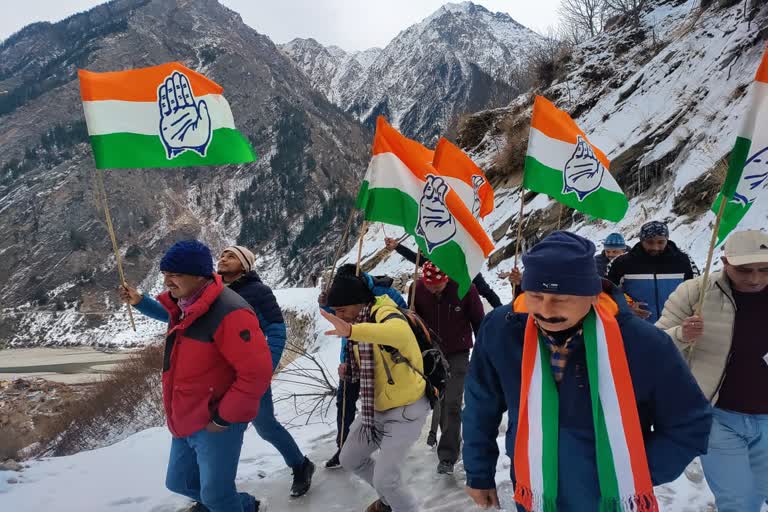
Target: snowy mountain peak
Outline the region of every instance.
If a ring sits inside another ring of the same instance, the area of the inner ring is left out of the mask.
[[[383,49],[374,48],[344,56],[311,43],[295,40],[282,47],[310,79],[313,85],[337,105],[373,128],[377,115],[383,115],[407,135],[430,144],[451,129],[459,115],[474,110],[505,105],[519,92],[510,82],[513,69],[517,67],[539,36],[504,13],[493,13],[484,7],[470,2],[445,4],[425,19],[401,32]]]

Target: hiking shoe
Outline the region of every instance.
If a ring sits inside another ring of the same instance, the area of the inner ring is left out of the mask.
[[[339,457],[340,453],[339,449],[325,464],[325,468],[328,469],[337,469],[341,468],[341,465]]]
[[[311,486],[312,477],[315,470],[315,466],[306,456],[302,465],[293,468],[293,482],[290,494],[291,497],[300,497],[307,493]]]
[[[381,499],[378,499],[367,508],[365,512],[392,512],[392,508],[381,501]]]
[[[427,438],[427,444],[430,448],[434,448],[437,443],[437,437],[435,432],[430,431]]]
[[[437,474],[445,474],[452,475],[454,472],[454,463],[447,461],[440,461],[437,467]]]

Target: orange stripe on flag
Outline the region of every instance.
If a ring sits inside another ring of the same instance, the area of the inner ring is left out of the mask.
[[[588,142],[594,151],[595,155],[605,167],[606,169],[610,169],[610,162],[604,153],[598,148],[591,143],[585,134],[567,113],[558,109],[552,102],[541,96],[536,96],[533,111],[531,126],[553,139],[557,139],[570,144],[577,144],[577,136],[581,136],[584,140]]]
[[[469,186],[474,189],[473,180],[473,176],[479,176],[483,178],[484,182],[477,192],[481,202],[479,216],[484,217],[494,209],[494,191],[482,170],[476,165],[472,159],[459,148],[444,138],[440,138],[434,153],[433,165],[441,175],[446,176],[454,177],[463,181]]]
[[[94,72],[86,70],[78,70],[82,101],[114,100],[140,102],[158,102],[158,88],[175,71],[183,73],[189,80],[193,95],[197,97],[209,94],[222,94],[223,88],[215,82],[177,62],[173,62],[156,66],[122,71],[106,72]]]
[[[538,330],[533,324],[533,316],[528,316],[525,332],[522,362],[522,374],[521,391],[519,405],[518,424],[515,442],[514,466],[518,489],[531,489],[530,465],[529,456],[529,398],[531,382],[537,357],[538,341]],[[528,511],[532,506],[530,493],[524,495],[516,490],[515,499],[525,501],[524,505]],[[541,464],[541,461],[533,461],[537,464]],[[541,413],[537,410],[536,415]]]
[[[619,326],[614,316],[610,315],[602,306],[598,305],[596,309],[604,327],[608,348],[609,359],[618,397],[619,406],[627,442],[636,491],[640,493],[652,490],[652,484],[645,449],[643,436],[641,431],[634,390],[623,346],[621,346],[622,338]]]
[[[421,181],[425,181],[428,173],[439,177],[440,173],[431,165],[435,153],[415,141],[405,137],[387,123],[383,116],[378,116],[373,148],[373,155],[385,153],[392,153],[399,158],[412,173]],[[478,221],[474,218],[469,210],[455,191],[451,189],[446,196],[446,205],[455,218],[464,228],[483,251],[484,255],[488,256],[493,249],[493,244]]]
[[[755,80],[765,83],[768,83],[768,45],[763,55],[761,63],[756,74]]]

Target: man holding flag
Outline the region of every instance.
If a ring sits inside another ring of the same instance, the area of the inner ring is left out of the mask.
[[[597,302],[603,287],[594,262],[595,245],[580,236],[558,230],[533,247],[523,258],[525,268],[522,283],[528,314],[515,314],[509,305],[496,309],[484,320],[473,352],[465,387],[464,434],[464,461],[469,496],[481,507],[500,507],[495,488],[499,424],[505,411],[509,413],[505,451],[512,459],[511,478],[514,483],[518,511],[566,512],[634,510],[640,512],[659,511],[652,487],[676,479],[692,459],[705,452],[711,423],[711,409],[668,335],[634,315],[619,291],[612,294],[619,311],[615,316]]]
[[[707,482],[715,495],[718,512],[760,512],[762,503],[768,500],[768,395],[763,390],[768,389],[768,336],[756,334],[764,332],[764,317],[768,308],[768,234],[752,230],[733,233],[726,241],[722,272],[715,272],[705,284],[703,276],[684,283],[669,297],[662,316],[656,325],[666,331],[684,352],[695,349],[691,355],[690,364],[695,377],[706,396],[714,403],[714,418],[707,455],[701,457]],[[695,313],[703,287],[706,287],[700,314]]]

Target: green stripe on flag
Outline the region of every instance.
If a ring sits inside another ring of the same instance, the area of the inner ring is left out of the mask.
[[[729,199],[733,198],[734,194],[741,179],[743,170],[749,157],[749,153],[751,146],[751,140],[742,137],[738,137],[730,156],[727,175],[724,182],[720,193]]]
[[[542,435],[543,441],[542,452],[543,498],[552,497],[556,500],[551,506],[555,507],[558,494],[559,428],[559,395],[553,375],[550,357],[551,353],[544,337],[539,333],[538,339],[539,345],[540,362],[542,370],[541,374],[542,388]],[[531,461],[532,465],[538,461]]]
[[[213,131],[211,141],[204,158],[192,150],[188,150],[172,159],[167,159],[165,148],[159,136],[128,133],[119,133],[91,136],[90,138],[97,168],[107,169],[203,166],[247,163],[256,160],[256,155],[246,138],[239,131],[228,128],[221,128]]]
[[[546,166],[528,154],[525,161],[524,180],[524,187],[530,190],[547,195],[559,202],[584,213],[603,219],[618,222],[624,217],[628,208],[628,200],[624,194],[604,189],[598,190],[588,196],[581,202],[575,193],[563,194],[563,172]]]
[[[423,255],[427,255],[430,260],[454,280],[459,285],[459,296],[463,297],[469,290],[474,276],[469,276],[465,255],[460,245],[455,242],[450,242],[434,249],[431,254],[427,254],[427,248],[423,239],[415,234],[415,229],[418,222],[418,203],[409,195],[397,189],[389,188],[368,188],[368,182],[364,182],[357,200],[358,207],[364,208],[365,220],[400,226],[412,236],[421,250]]]
[[[598,476],[602,496],[600,512],[613,512],[621,509],[619,489],[612,451],[603,409],[599,394],[599,387],[598,376],[599,370],[597,340],[597,326],[595,309],[592,309],[585,319],[583,325],[583,335],[585,347],[594,425]]]

